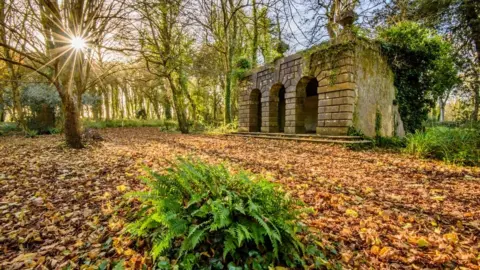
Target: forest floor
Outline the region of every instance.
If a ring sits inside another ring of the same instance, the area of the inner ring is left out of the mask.
[[[82,150],[67,149],[58,135],[29,139],[21,137],[0,137],[0,269],[23,269],[33,267],[61,268],[69,264],[74,268],[80,264],[95,264],[102,269],[109,263],[100,258],[124,259],[127,267],[137,267],[146,261],[143,256],[135,251],[129,238],[119,235],[128,214],[129,204],[123,196],[126,191],[144,188],[137,177],[145,172],[141,167],[148,166],[160,171],[179,155],[195,156],[210,162],[228,162],[234,170],[244,169],[263,174],[302,200],[316,211],[304,217],[306,223],[323,234],[324,240],[337,244],[338,258],[346,268],[405,269],[456,267],[461,266],[467,269],[480,269],[480,169],[452,166],[440,162],[421,160],[398,153],[371,151],[353,151],[341,146],[220,136],[170,134],[161,132],[156,128],[119,128],[100,130],[105,139]]]

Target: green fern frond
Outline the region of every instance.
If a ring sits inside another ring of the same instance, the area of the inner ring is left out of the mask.
[[[235,243],[235,237],[230,234],[228,235],[227,235],[223,244],[224,245],[223,252],[223,259],[225,259],[227,255],[233,251],[237,248],[237,245]]]
[[[141,209],[135,216],[136,220],[127,226],[127,232],[136,237],[144,237],[150,240],[152,246],[151,255],[155,259],[161,256],[167,256],[169,261],[173,261],[181,269],[221,269],[227,266],[236,267],[240,265],[246,269],[264,269],[276,265],[287,266],[291,268],[303,268],[305,261],[304,247],[298,237],[297,204],[275,185],[263,179],[244,172],[232,175],[224,165],[211,165],[191,159],[181,159],[178,163],[161,174],[148,170],[150,176],[144,180],[152,190],[132,193],[128,196],[138,198],[142,203]]]

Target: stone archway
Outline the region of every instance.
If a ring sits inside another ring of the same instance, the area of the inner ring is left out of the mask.
[[[296,88],[297,104],[297,108],[295,117],[296,133],[316,133],[316,129],[318,124],[318,80],[314,77],[302,77],[298,83]]]
[[[261,131],[262,121],[262,112],[261,93],[259,89],[253,89],[250,94],[249,101],[249,131],[252,132],[259,132]]]
[[[269,123],[270,127],[269,132],[284,132],[285,128],[286,118],[286,103],[285,96],[286,88],[281,84],[274,84],[270,90],[269,95]]]

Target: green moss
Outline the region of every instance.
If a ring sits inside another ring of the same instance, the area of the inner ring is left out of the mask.
[[[382,124],[382,115],[379,109],[376,110],[375,121],[375,133],[377,137],[381,137],[382,136],[381,132]]]
[[[338,72],[339,72],[337,67],[336,67],[331,70],[330,69],[329,81],[329,85],[332,86],[335,84],[336,84],[337,80]]]

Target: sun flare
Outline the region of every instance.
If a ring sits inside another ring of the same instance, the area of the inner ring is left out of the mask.
[[[76,49],[77,50],[81,50],[85,48],[86,46],[86,42],[83,38],[79,37],[75,37],[71,39],[71,44],[72,48]]]

